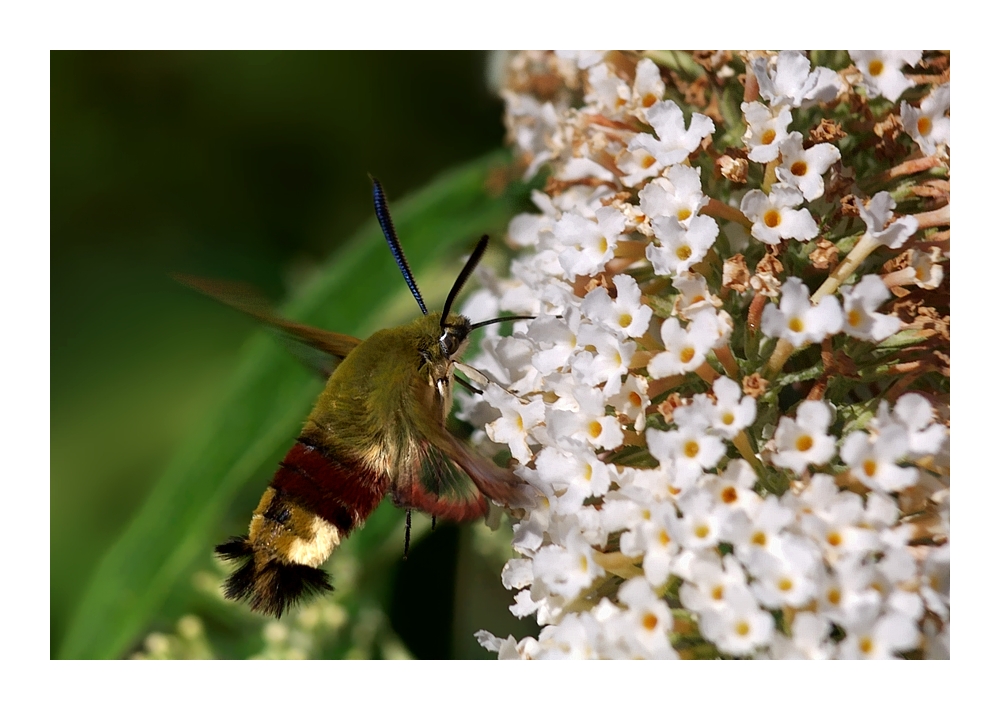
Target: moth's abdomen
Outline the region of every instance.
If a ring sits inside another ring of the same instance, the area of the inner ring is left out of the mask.
[[[291,605],[315,593],[332,590],[328,575],[319,568],[351,531],[361,524],[382,500],[389,485],[389,479],[356,462],[346,460],[303,435],[287,454],[253,514],[248,536],[231,539],[215,548],[222,559],[240,561],[240,566],[224,582],[224,595],[230,599],[247,601],[253,610],[278,617]]]

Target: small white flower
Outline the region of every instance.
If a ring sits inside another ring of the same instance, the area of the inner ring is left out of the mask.
[[[944,83],[933,90],[921,103],[918,109],[905,102],[900,105],[900,113],[904,128],[917,144],[922,153],[927,156],[935,155],[938,144],[950,145],[950,118],[944,114],[950,110],[950,83]]]
[[[871,440],[865,432],[855,431],[848,435],[841,446],[841,458],[850,466],[852,474],[867,487],[887,491],[898,491],[917,483],[917,469],[910,467],[900,467],[895,463],[907,454],[907,438],[905,429],[898,425],[883,428],[875,439]]]
[[[883,400],[879,405],[877,416],[870,423],[871,428],[879,433],[895,423],[906,429],[909,454],[916,457],[937,453],[947,437],[947,428],[940,424],[934,422],[934,409],[926,398],[916,393],[907,393],[899,398],[890,414],[888,401]]]
[[[589,219],[576,212],[564,214],[554,226],[553,231],[556,238],[568,248],[559,254],[559,261],[568,276],[593,275],[599,272],[614,255],[614,249],[623,231],[625,224],[625,217],[616,207],[603,207],[596,211],[596,222]]]
[[[778,450],[773,456],[773,460],[776,465],[791,469],[797,474],[803,473],[809,464],[821,465],[827,463],[835,452],[835,438],[826,433],[832,419],[831,408],[826,402],[807,400],[800,403],[794,420],[789,417],[782,417],[775,432],[775,440]]]
[[[587,75],[589,88],[584,100],[589,104],[596,105],[600,109],[606,109],[602,113],[611,116],[622,116],[630,98],[630,91],[626,82],[615,74],[607,63],[601,62],[589,68]]]
[[[666,319],[661,327],[661,335],[664,345],[664,351],[655,355],[647,366],[650,377],[657,379],[671,375],[694,371],[703,364],[708,351],[718,340],[718,324],[714,312],[702,311],[698,312],[685,330],[676,318]]]
[[[829,101],[836,98],[841,86],[841,82],[837,73],[825,67],[818,67],[810,72],[810,59],[797,52],[782,50],[774,61],[774,72],[770,71],[768,57],[757,57],[751,63],[751,67],[757,79],[761,95],[774,107],[785,105],[793,107],[808,106],[814,103]]]
[[[584,349],[575,356],[571,364],[578,379],[582,384],[592,386],[606,383],[603,389],[604,393],[609,396],[617,394],[621,387],[621,377],[627,373],[628,366],[637,348],[636,342],[629,339],[624,340],[615,334],[595,325],[585,324],[580,326],[578,342]]]
[[[885,96],[890,102],[895,102],[906,89],[916,84],[902,73],[901,68],[904,64],[913,67],[920,59],[922,54],[921,50],[849,50],[849,55],[863,76],[863,83],[871,96]]]
[[[695,264],[700,263],[714,243],[719,231],[718,225],[713,218],[705,215],[699,215],[691,218],[687,229],[674,217],[657,217],[652,222],[653,231],[661,245],[650,243],[646,250],[646,257],[654,267],[654,273],[661,275],[674,275],[683,273]]]
[[[901,320],[896,316],[876,313],[876,309],[890,297],[889,291],[879,276],[874,274],[867,274],[856,286],[842,286],[840,290],[844,300],[844,317],[843,328],[844,332],[856,338],[872,342],[879,342],[898,332],[902,324]]]
[[[830,659],[834,651],[834,644],[830,639],[831,623],[821,616],[813,613],[800,611],[796,613],[792,626],[792,637],[789,639],[779,634],[774,635],[771,658],[802,660],[825,660]]]
[[[721,434],[728,439],[732,438],[743,429],[752,424],[756,415],[756,400],[749,396],[742,396],[742,390],[738,384],[726,377],[721,377],[713,384],[713,391],[716,396],[716,403],[710,412],[710,424],[713,430]]]
[[[681,602],[686,609],[700,613],[710,612],[721,613],[729,606],[731,600],[740,594],[747,594],[749,590],[744,569],[730,554],[720,559],[713,551],[699,553],[684,553],[688,555],[695,555],[685,570],[678,570],[678,575],[686,580],[679,590]]]
[[[652,308],[641,303],[641,293],[634,278],[626,274],[618,274],[612,279],[618,294],[613,301],[605,288],[595,288],[586,295],[581,306],[583,313],[594,322],[602,325],[626,337],[637,338],[645,334],[652,315]]]
[[[916,218],[911,215],[904,216],[889,224],[888,223],[892,216],[892,211],[897,205],[888,192],[882,191],[873,196],[867,206],[859,202],[858,206],[860,217],[867,227],[866,235],[891,249],[896,249],[902,246],[906,241],[916,230],[918,226]]]
[[[673,618],[670,610],[665,601],[658,598],[653,590],[643,578],[634,578],[623,583],[618,591],[618,597],[628,608],[627,617],[630,623],[630,632],[626,637],[630,646],[647,658],[669,659],[678,657],[669,642],[668,634],[673,627]]]
[[[779,244],[782,240],[793,239],[800,241],[807,241],[818,235],[818,226],[807,209],[793,209],[803,202],[803,194],[795,187],[778,183],[772,187],[770,194],[766,194],[760,190],[752,190],[745,194],[741,201],[740,210],[752,222],[751,235],[765,244]]]
[[[843,325],[843,314],[839,303],[833,295],[827,295],[814,307],[810,301],[808,289],[798,277],[789,277],[781,289],[782,295],[779,307],[769,302],[762,313],[761,328],[762,332],[770,337],[783,338],[796,347],[811,343],[821,342],[827,336],[840,332]]]
[[[597,577],[603,575],[603,571],[593,558],[593,549],[579,533],[571,533],[567,538],[565,546],[553,544],[545,545],[536,552],[532,564],[532,574],[534,578],[542,581],[549,590],[564,597],[573,598],[589,585]]]
[[[910,268],[913,272],[913,282],[922,289],[935,289],[943,282],[944,271],[940,263],[942,259],[942,250],[938,247],[932,247],[927,251],[915,249],[910,250]]]
[[[543,421],[545,410],[544,402],[540,399],[531,400],[526,405],[493,383],[489,384],[484,392],[483,396],[486,401],[500,411],[500,417],[485,426],[487,433],[494,442],[509,444],[511,451],[511,455],[519,461],[526,462],[531,460],[532,455],[527,443],[532,429]]]
[[[776,174],[781,181],[797,188],[808,202],[822,196],[824,192],[823,174],[841,157],[839,150],[829,143],[819,143],[807,149],[803,149],[802,136],[799,132],[792,132],[779,146],[782,159],[781,165],[776,168]]]
[[[632,90],[631,104],[637,108],[640,118],[653,106],[662,99],[665,89],[665,85],[662,80],[659,67],[650,58],[643,58],[636,64],[636,75]]]
[[[646,409],[650,404],[648,393],[648,381],[644,378],[629,373],[626,380],[618,394],[608,398],[608,402],[616,411],[635,422],[635,432],[641,432],[645,429],[646,417]]]
[[[720,541],[722,531],[731,512],[715,505],[711,495],[701,489],[693,489],[684,493],[678,500],[677,504],[683,515],[677,522],[677,534],[680,543],[684,548],[692,550],[706,550],[715,547]]]
[[[638,134],[628,145],[628,150],[644,149],[663,166],[670,166],[682,161],[697,148],[703,138],[713,133],[715,128],[711,119],[704,115],[693,113],[689,128],[685,129],[682,110],[671,100],[657,102],[646,111],[646,119],[656,132],[656,138],[648,134]]]
[[[700,170],[683,164],[679,164],[671,167],[667,178],[661,178],[650,182],[639,192],[639,203],[641,211],[650,220],[660,217],[674,217],[682,224],[687,226],[691,218],[696,215],[710,200],[703,194],[700,176]]]
[[[852,627],[847,628],[847,636],[839,645],[840,657],[846,659],[887,659],[895,657],[895,653],[914,649],[919,645],[920,635],[915,623],[901,614],[891,612],[877,619],[867,619]]]
[[[750,592],[736,589],[727,595],[728,605],[719,611],[705,612],[699,626],[705,638],[716,644],[721,651],[738,656],[749,655],[758,647],[768,644],[774,633],[774,618],[767,612],[760,608]]]
[[[758,163],[767,163],[777,158],[779,153],[779,145],[788,135],[787,128],[792,120],[791,110],[786,106],[776,107],[772,109],[759,102],[745,102],[740,105],[748,125],[743,140],[749,150],[748,158]]]
[[[689,470],[693,473],[692,479],[703,471],[714,467],[725,453],[725,446],[719,437],[709,434],[704,427],[697,424],[689,424],[672,431],[647,430],[647,439],[650,453],[661,463],[671,462],[679,471]]]
[[[625,438],[616,417],[605,415],[605,399],[601,391],[581,386],[577,391],[578,411],[558,410],[550,409],[546,417],[546,426],[549,436],[556,442],[563,440],[575,440],[581,442],[588,442],[592,447],[610,450],[619,447]]]
[[[758,601],[767,608],[800,607],[807,605],[815,596],[817,591],[816,579],[821,567],[819,554],[814,545],[802,538],[795,536],[785,536],[780,538],[774,554],[761,555],[757,557],[757,563],[752,571],[756,579],[751,588]]]

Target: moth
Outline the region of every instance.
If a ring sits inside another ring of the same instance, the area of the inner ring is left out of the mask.
[[[215,548],[217,555],[238,565],[223,583],[226,598],[247,602],[252,610],[277,617],[302,598],[331,589],[329,575],[320,568],[345,538],[362,524],[388,494],[396,506],[407,510],[407,546],[411,510],[420,510],[434,517],[459,522],[480,518],[488,511],[488,498],[508,506],[526,505],[518,478],[471,448],[446,429],[456,366],[463,372],[477,372],[458,362],[474,329],[497,322],[527,317],[509,316],[476,323],[451,311],[456,298],[486,250],[489,236],[483,235],[460,272],[440,312],[428,312],[397,237],[380,182],[372,180],[375,212],[394,259],[423,315],[410,324],[378,331],[365,340],[285,320],[231,285],[189,277],[178,277],[183,283],[251,315],[340,364],[322,370],[329,376],[293,447],[286,454],[251,517],[248,534],[231,538]]]

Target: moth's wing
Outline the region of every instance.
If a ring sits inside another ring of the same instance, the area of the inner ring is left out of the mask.
[[[488,503],[462,467],[437,447],[425,441],[419,444],[419,461],[398,473],[393,482],[392,497],[397,507],[420,510],[435,517],[458,522],[468,521],[484,516],[488,509]]]
[[[416,508],[445,519],[456,520],[468,520],[484,515],[488,508],[486,497],[513,507],[528,506],[528,499],[519,488],[522,482],[509,471],[500,467],[475,451],[448,431],[443,423],[444,400],[432,386],[418,383],[415,387],[416,406],[423,409],[414,423],[419,442],[420,458],[419,465],[413,465],[398,474],[394,483],[393,498],[397,506]]]
[[[289,349],[305,364],[328,378],[340,361],[362,341],[352,336],[335,333],[284,319],[276,313],[266,299],[252,287],[242,283],[208,279],[184,275],[174,274],[173,278],[181,283],[255,318],[268,326],[277,330],[289,340]]]
[[[429,437],[429,441],[446,457],[464,470],[475,486],[483,494],[489,498],[510,507],[526,507],[532,503],[521,487],[525,484],[509,470],[501,467],[477,452],[464,442],[458,439],[442,425]]]

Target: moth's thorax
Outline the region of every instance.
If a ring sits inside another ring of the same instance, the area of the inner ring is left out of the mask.
[[[327,446],[361,462],[370,469],[391,478],[419,464],[422,431],[431,421],[437,426],[443,425],[451,407],[451,390],[454,362],[467,347],[470,321],[461,315],[450,315],[442,325],[440,313],[430,313],[404,325],[378,331],[355,348],[331,376],[311,415],[305,430],[314,430],[318,439]]]

